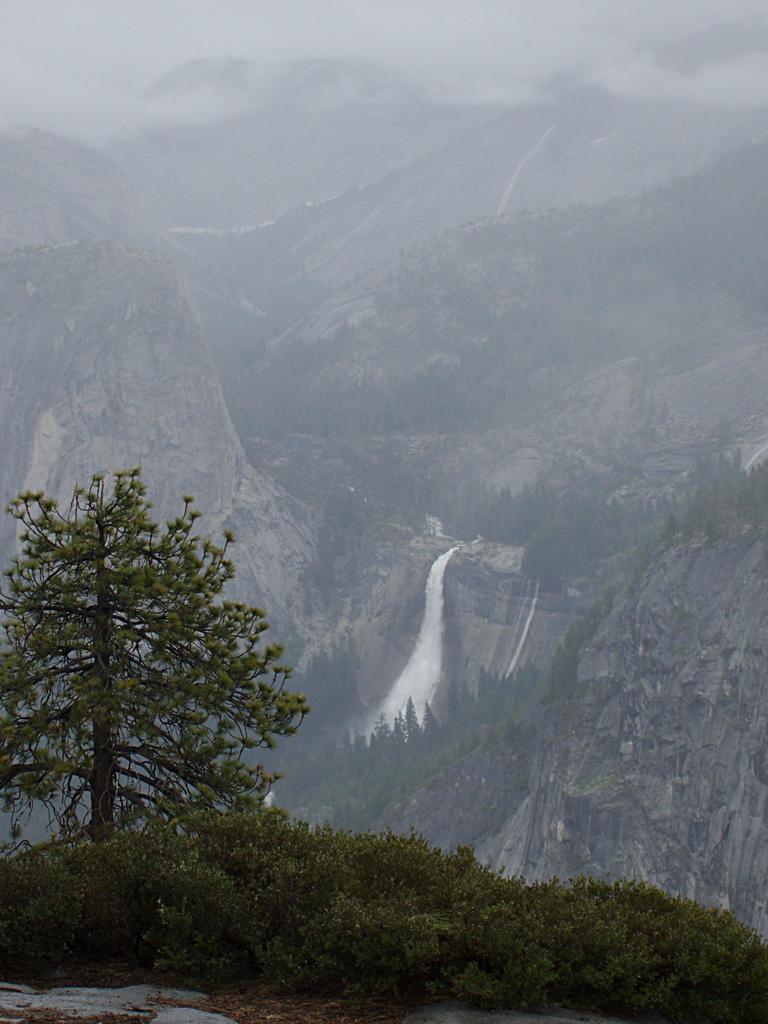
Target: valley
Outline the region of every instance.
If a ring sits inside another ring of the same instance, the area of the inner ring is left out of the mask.
[[[624,96],[590,82],[557,82],[539,103],[454,105],[373,64],[341,60],[290,62],[273,73],[242,60],[193,61],[155,82],[147,103],[209,91],[228,98],[227,114],[200,124],[151,127],[95,148],[29,128],[0,135],[0,486],[4,503],[24,487],[64,497],[93,473],[141,465],[160,516],[172,516],[182,493],[196,496],[206,533],[235,531],[236,596],[262,606],[313,709],[296,740],[265,756],[280,772],[275,801],[310,821],[419,831],[446,851],[470,843],[485,863],[530,878],[629,875],[733,911],[753,927],[768,929],[760,885],[766,852],[764,764],[768,735],[763,709],[764,525],[757,515],[683,535],[678,530],[704,488],[719,515],[717,490],[761,479],[768,432],[768,293],[766,287],[768,116],[764,107]],[[0,534],[6,563],[16,544],[10,520]]]

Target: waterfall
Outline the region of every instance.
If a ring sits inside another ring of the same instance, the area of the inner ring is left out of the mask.
[[[505,213],[518,181],[525,167],[539,152],[543,147],[555,129],[555,125],[553,123],[544,133],[531,149],[527,151],[517,165],[511,178],[506,187],[497,209],[497,217]]]
[[[430,568],[425,589],[425,609],[416,644],[409,660],[376,714],[375,722],[382,715],[390,724],[399,711],[403,710],[410,696],[421,719],[426,705],[433,700],[440,680],[442,665],[443,613],[444,600],[443,585],[446,566],[458,547],[454,546],[439,556]]]
[[[511,676],[516,669],[520,660],[528,635],[534,616],[538,600],[539,590],[539,584],[537,581],[534,594],[522,632],[506,674],[506,676]],[[526,583],[526,596],[527,598],[528,588]]]

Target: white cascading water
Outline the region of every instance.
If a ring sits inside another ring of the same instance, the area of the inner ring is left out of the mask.
[[[510,664],[506,674],[507,677],[513,675],[518,666],[530,629],[535,614],[539,593],[539,584],[537,581],[534,593],[522,631]],[[526,598],[528,589],[526,584]]]
[[[497,208],[497,215],[500,216],[504,214],[516,187],[518,181],[527,164],[537,155],[544,146],[551,135],[555,130],[555,125],[552,124],[530,150],[525,153],[517,165],[511,178],[507,185]]]
[[[412,655],[378,711],[372,725],[382,716],[390,724],[398,713],[403,710],[410,697],[421,720],[426,704],[433,701],[440,679],[442,667],[443,615],[444,598],[443,589],[444,574],[449,561],[458,547],[454,546],[439,556],[430,568],[425,589],[425,609],[419,633]]]

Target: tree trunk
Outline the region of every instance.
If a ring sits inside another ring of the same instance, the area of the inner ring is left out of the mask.
[[[114,824],[116,796],[114,739],[110,718],[109,702],[112,685],[111,673],[112,649],[112,612],[109,588],[109,570],[107,565],[106,532],[101,521],[97,520],[99,539],[99,555],[97,559],[95,584],[96,598],[94,641],[94,673],[96,685],[95,716],[92,725],[93,761],[90,779],[91,801],[91,818],[89,829],[92,840],[97,841],[108,838]]]
[[[92,839],[96,841],[107,838],[114,823],[115,795],[113,739],[110,727],[102,722],[94,721],[92,730],[93,742],[93,764],[90,780],[92,814],[89,829]]]

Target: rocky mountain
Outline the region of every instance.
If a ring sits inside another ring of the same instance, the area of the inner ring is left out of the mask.
[[[509,873],[538,878],[582,873],[643,878],[705,903],[723,905],[765,933],[768,929],[768,908],[762,886],[768,854],[768,802],[766,692],[768,573],[764,533],[748,527],[714,543],[695,536],[661,549],[616,606],[581,656],[574,686],[525,719],[501,742],[489,743],[432,780],[387,816],[387,823],[401,830],[413,826],[444,847],[471,842],[482,858]]]
[[[541,477],[566,492],[584,478],[623,505],[675,500],[701,457],[742,452],[745,462],[768,443],[768,365],[765,360],[766,312],[761,268],[767,212],[763,187],[768,148],[752,144],[693,176],[653,190],[639,199],[617,200],[603,206],[491,219],[450,231],[408,251],[344,289],[281,335],[245,348],[223,373],[225,395],[251,462],[318,512],[320,556],[312,575],[323,596],[304,600],[312,635],[323,645],[351,638],[360,663],[356,699],[374,709],[401,672],[416,644],[429,567],[441,550],[425,528],[425,514],[440,517],[450,535],[469,543],[486,528],[477,524],[472,497],[508,487],[512,494]],[[499,565],[515,557],[511,548],[496,556],[467,544],[448,568],[445,579],[446,666],[441,693],[454,681],[473,687],[480,669],[503,674],[512,660],[537,582]],[[595,592],[592,582],[544,579],[524,658],[543,667],[563,632]]]
[[[768,411],[764,399],[766,309],[762,267],[767,211],[762,183],[768,164],[768,147],[756,144],[727,156],[705,171],[633,199],[597,207],[487,221],[454,230],[406,253],[351,285],[264,347],[252,350],[224,384],[242,436],[283,438],[299,433],[327,439],[338,455],[350,442],[359,447],[363,437],[411,437],[411,443],[393,441],[407,463],[417,453],[454,475],[471,474],[492,485],[519,488],[523,482],[564,460],[603,470],[621,462],[636,480],[650,473],[658,481],[690,464],[702,444],[759,444],[768,430]],[[240,396],[261,388],[261,402],[247,405]],[[450,509],[433,510],[450,522]]]
[[[64,497],[92,472],[140,463],[162,515],[187,491],[197,496],[207,530],[235,529],[241,594],[265,606],[281,637],[293,632],[301,670],[325,656],[333,730],[353,728],[376,713],[419,647],[433,567],[448,551],[431,638],[437,714],[460,689],[474,697],[485,675],[500,692],[521,667],[536,687],[569,627],[578,623],[606,583],[619,583],[621,598],[580,657],[570,689],[529,694],[538,707],[505,730],[476,714],[477,736],[450,733],[457,749],[477,748],[425,782],[423,771],[396,783],[420,787],[386,815],[395,828],[416,827],[445,847],[472,841],[486,860],[535,877],[581,870],[645,877],[709,902],[724,902],[760,928],[768,928],[757,880],[764,870],[763,666],[764,538],[753,525],[716,542],[688,535],[659,550],[632,588],[622,590],[642,512],[653,524],[689,490],[700,462],[736,456],[757,463],[768,453],[768,308],[765,285],[768,149],[765,111],[613,97],[597,87],[558,83],[540,104],[515,109],[460,107],[434,98],[381,70],[342,61],[313,61],[275,70],[240,61],[195,62],[155,84],[146,102],[179,119],[112,146],[109,159],[41,133],[21,132],[0,138],[0,387],[0,499],[31,485]],[[622,541],[590,549],[579,561],[562,555],[605,528]],[[174,229],[159,243],[138,213],[129,178],[156,228]],[[9,556],[15,538],[6,522],[0,545]],[[526,533],[515,500],[530,497]]]
[[[271,432],[273,440],[251,445],[254,452],[288,452],[299,462],[305,449],[296,436],[314,435],[313,452],[337,463],[347,458],[345,485],[374,501],[372,479],[383,475],[383,487],[396,488],[382,455],[388,443],[400,466],[400,486],[408,483],[410,470],[422,483],[407,494],[431,508],[451,532],[466,494],[507,486],[514,492],[538,476],[567,491],[578,479],[602,480],[614,501],[655,503],[687,487],[698,459],[739,452],[745,464],[768,451],[764,181],[768,148],[753,144],[690,178],[602,207],[494,220],[453,231],[411,251],[353,285],[266,346],[256,372],[268,393],[254,435]],[[714,548],[690,540],[660,554],[634,591],[628,592],[581,662],[579,692],[525,719],[504,741],[483,746],[417,790],[382,821],[397,828],[416,828],[446,847],[470,841],[489,862],[538,877],[581,870],[643,877],[716,903],[726,899],[742,918],[767,928],[754,880],[761,877],[762,790],[745,777],[739,738],[746,724],[761,722],[760,652],[746,654],[732,663],[744,674],[743,696],[720,705],[718,687],[725,686],[731,650],[751,650],[752,609],[760,609],[762,542],[749,533]],[[534,583],[511,560],[511,548],[469,542],[453,558],[445,574],[443,701],[448,686],[457,680],[471,688],[482,669],[503,677],[521,636]],[[415,645],[429,563],[439,551],[399,538],[391,557],[368,535],[367,560],[387,575],[348,606],[345,625],[364,650],[374,651],[391,687]],[[525,657],[544,666],[568,626],[595,594],[596,579],[579,595],[578,580],[542,581]],[[652,633],[630,632],[647,612],[635,605],[646,593],[655,610]],[[663,646],[655,689],[642,675],[647,652]],[[363,701],[383,697],[386,681],[372,679],[368,664],[363,679]],[[373,622],[399,643],[364,647]],[[756,759],[767,741],[758,724],[745,740]],[[277,421],[277,408],[289,409],[288,392],[279,393],[280,379],[291,379],[294,405]],[[736,604],[733,587],[760,594],[752,603]],[[449,479],[454,489],[429,491],[430,476]],[[745,793],[734,808],[724,794],[730,783]],[[611,648],[609,672],[594,652]]]
[[[62,499],[71,494],[74,484],[86,482],[92,473],[140,465],[161,515],[174,514],[182,493],[196,496],[208,532],[230,526],[239,537],[237,558],[240,592],[268,609],[271,617],[285,629],[299,594],[299,577],[313,557],[313,536],[308,512],[267,477],[249,467],[230,420],[187,286],[165,257],[110,242],[82,243],[18,249],[0,255],[0,424],[5,441],[0,466],[0,487],[3,503],[23,488],[43,489]],[[13,538],[9,519],[2,526],[3,548],[7,559]]]
[[[126,242],[145,243],[152,236],[141,214],[132,188],[120,167],[102,154],[54,135],[31,128],[21,128],[0,133],[0,249],[88,240],[114,239]]]
[[[392,259],[400,250],[423,242],[455,226],[522,210],[542,210],[635,195],[677,176],[693,173],[726,151],[768,135],[768,117],[763,110],[742,111],[692,102],[623,99],[600,89],[572,84],[554,89],[550,98],[537,104],[507,109],[487,108],[466,124],[458,122],[450,138],[372,180],[362,176],[350,181],[345,191],[316,203],[317,193],[308,189],[300,203],[271,222],[236,233],[176,233],[173,239],[220,279],[233,283],[251,302],[279,322],[285,315],[281,295],[289,282],[295,303],[331,291]]]

